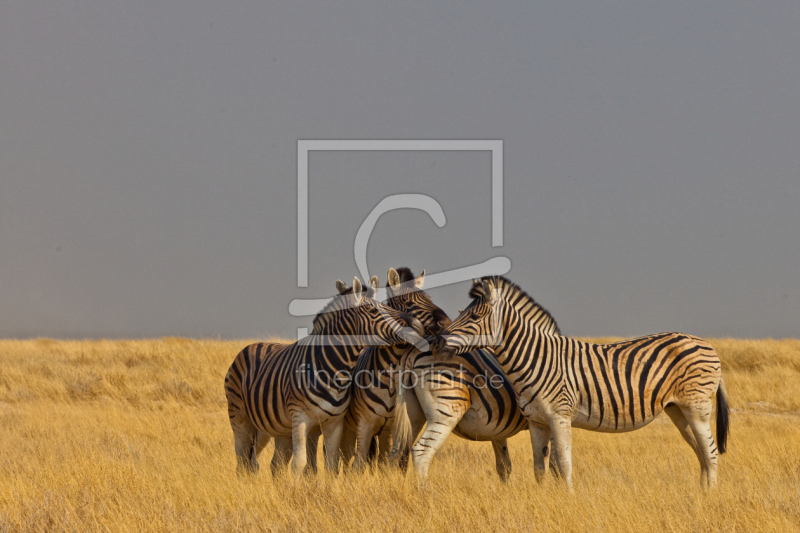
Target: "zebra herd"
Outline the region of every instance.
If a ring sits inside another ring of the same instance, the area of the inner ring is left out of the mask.
[[[684,334],[665,333],[609,344],[593,344],[562,336],[552,315],[511,281],[495,275],[472,281],[469,306],[452,322],[423,289],[425,273],[415,277],[408,268],[388,270],[385,303],[375,299],[379,278],[373,277],[364,287],[356,277],[351,287],[337,280],[338,295],[314,318],[312,334],[294,344],[258,343],[246,347],[237,355],[226,375],[225,386],[239,472],[257,472],[259,454],[274,437],[273,474],[290,463],[293,474],[317,472],[317,446],[321,434],[326,470],[338,474],[341,461],[345,470],[362,470],[373,461],[406,469],[410,455],[416,475],[425,480],[431,460],[451,432],[465,439],[492,442],[498,475],[505,481],[512,471],[506,439],[526,429],[530,432],[536,479],[540,482],[550,468],[571,488],[571,427],[607,432],[624,432],[642,428],[664,410],[698,457],[704,485],[716,485],[718,453],[724,453],[728,429],[728,406],[718,357],[707,341]],[[716,399],[717,448],[710,426],[713,395]],[[429,343],[432,351],[421,351]]]

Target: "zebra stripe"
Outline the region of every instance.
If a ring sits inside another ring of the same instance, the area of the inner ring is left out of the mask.
[[[665,410],[700,460],[703,483],[711,486],[716,485],[718,453],[725,452],[728,424],[728,408],[719,359],[712,346],[702,339],[681,333],[662,333],[610,344],[592,344],[538,329],[534,325],[542,319],[534,300],[513,283],[503,277],[486,277],[474,284],[470,292],[472,303],[442,334],[434,345],[433,355],[442,360],[475,348],[492,345],[498,360],[513,386],[522,412],[529,421],[537,479],[547,470],[542,457],[552,433],[557,448],[558,464],[567,484],[571,486],[571,427],[608,432],[633,431],[649,423]],[[713,395],[717,396],[717,425],[718,449],[710,429]]]

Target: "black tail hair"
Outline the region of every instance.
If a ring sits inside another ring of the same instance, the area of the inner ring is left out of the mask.
[[[727,439],[729,428],[729,410],[724,383],[721,379],[716,395],[717,401],[716,428],[718,449],[721,454],[726,452]]]

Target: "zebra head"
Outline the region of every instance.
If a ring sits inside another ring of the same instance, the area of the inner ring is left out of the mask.
[[[474,279],[469,295],[473,300],[450,325],[441,331],[433,345],[433,357],[445,362],[455,356],[480,348],[494,347],[502,337],[502,330],[503,318],[501,313],[502,305],[502,286],[492,277],[486,277],[479,281]]]
[[[425,335],[425,329],[420,321],[411,315],[386,306],[374,299],[378,284],[378,276],[373,276],[365,287],[358,278],[354,278],[352,287],[348,287],[343,281],[337,279],[336,286],[339,295],[315,318],[314,332],[320,334],[328,332],[340,335],[346,335],[358,340],[357,344],[362,346],[375,345],[393,345],[407,342],[413,344]]]
[[[409,268],[403,267],[397,270],[390,268],[388,272],[387,297],[386,305],[396,310],[407,313],[417,318],[424,326],[428,334],[435,335],[452,323],[446,313],[432,302],[431,298],[422,288],[424,284],[425,270],[416,278]]]

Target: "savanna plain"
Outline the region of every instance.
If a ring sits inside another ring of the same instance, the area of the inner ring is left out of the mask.
[[[698,461],[665,414],[641,431],[614,435],[575,430],[573,435],[574,493],[570,494],[554,478],[540,486],[534,481],[529,435],[521,434],[509,441],[513,472],[507,484],[496,478],[491,444],[467,442],[452,435],[432,464],[428,485],[419,488],[414,476],[385,470],[336,477],[323,473],[314,478],[271,477],[268,465],[273,445],[264,450],[259,476],[238,478],[223,389],[224,374],[234,357],[247,342],[166,338],[158,340],[106,341],[0,340],[0,531],[427,531],[800,531],[800,340],[750,340],[710,339],[720,356],[732,410],[729,451],[720,458],[718,490],[707,492],[700,487]]]

